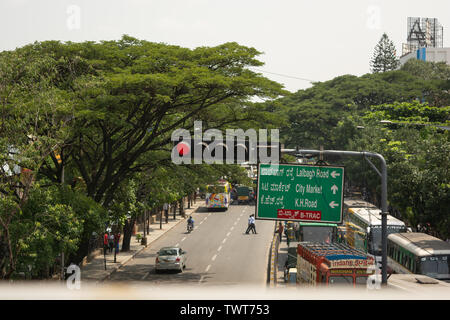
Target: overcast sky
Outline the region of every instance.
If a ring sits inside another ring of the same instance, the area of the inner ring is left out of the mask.
[[[200,46],[213,46],[232,41],[255,48],[263,53],[259,59],[266,64],[260,70],[269,78],[285,85],[286,89],[292,92],[309,87],[311,83],[302,79],[325,81],[344,74],[362,75],[369,72],[369,62],[376,44],[385,31],[394,42],[400,55],[401,45],[407,41],[407,16],[437,18],[444,27],[444,47],[450,47],[450,20],[450,0],[444,0],[285,0],[67,0],[0,0],[0,51],[13,49],[35,41],[54,40],[68,41],[103,40],[115,40],[126,34],[142,39],[193,48]]]

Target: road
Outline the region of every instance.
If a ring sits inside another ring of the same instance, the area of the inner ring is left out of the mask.
[[[158,285],[174,284],[189,285],[193,284],[204,285],[240,285],[265,286],[267,278],[268,254],[274,230],[274,221],[268,221],[256,220],[256,234],[245,234],[248,218],[255,210],[255,206],[233,205],[226,211],[209,211],[205,208],[199,208],[192,216],[195,222],[195,229],[189,234],[186,230],[186,225],[183,221],[170,230],[163,236],[152,243],[149,247],[112,275],[110,282],[138,282],[143,283],[148,282]],[[180,246],[187,254],[186,269],[181,273],[171,271],[155,274],[154,265],[157,250],[165,246]]]

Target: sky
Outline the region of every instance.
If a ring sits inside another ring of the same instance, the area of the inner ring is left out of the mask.
[[[11,50],[36,41],[54,40],[78,42],[86,41],[117,40],[125,34],[144,40],[192,48],[203,46],[214,46],[233,41],[254,48],[263,53],[258,57],[266,65],[252,69],[284,85],[287,90],[295,92],[312,86],[312,81],[326,81],[345,74],[360,76],[370,72],[369,63],[376,45],[384,32],[396,44],[397,54],[401,54],[402,43],[406,43],[407,31],[407,16],[437,18],[444,28],[444,47],[450,47],[450,36],[446,37],[450,29],[450,0],[444,0],[295,0],[101,0],[0,0],[0,51]]]

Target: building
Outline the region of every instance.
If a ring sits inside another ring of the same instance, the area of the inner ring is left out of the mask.
[[[400,67],[409,60],[414,59],[431,62],[445,62],[450,65],[450,48],[443,48],[443,27],[436,18],[408,17],[407,24],[407,43],[404,43],[402,47],[402,55],[400,58]]]
[[[401,66],[411,59],[416,59],[431,62],[445,62],[450,65],[450,48],[428,48],[424,47],[404,55],[400,59],[400,64]]]

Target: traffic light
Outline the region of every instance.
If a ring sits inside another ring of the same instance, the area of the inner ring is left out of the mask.
[[[206,163],[210,164],[214,163],[219,164],[239,164],[246,163],[250,164],[265,163],[272,163],[276,164],[279,162],[281,151],[279,143],[257,143],[256,141],[246,140],[229,139],[224,141],[220,140],[210,140],[186,138],[181,138],[177,141],[174,141],[174,145],[172,151],[172,161],[177,164],[185,163],[186,164],[197,164]]]

